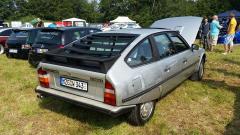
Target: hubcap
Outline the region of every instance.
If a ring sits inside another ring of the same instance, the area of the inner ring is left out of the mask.
[[[145,120],[148,119],[151,114],[153,110],[154,103],[152,102],[149,102],[141,104],[140,109],[140,114],[141,118]]]
[[[4,48],[1,44],[0,46],[0,54],[3,54],[4,52]]]

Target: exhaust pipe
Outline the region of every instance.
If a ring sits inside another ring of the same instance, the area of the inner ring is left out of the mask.
[[[41,94],[37,94],[37,98],[42,99],[46,98],[45,97],[45,96]]]

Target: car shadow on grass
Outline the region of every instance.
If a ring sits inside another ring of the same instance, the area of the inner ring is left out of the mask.
[[[224,57],[224,61],[230,63],[230,64],[234,64],[240,66],[240,61],[236,61],[231,59],[225,58]]]
[[[221,73],[223,73],[225,77],[226,76],[231,76],[240,78],[240,73],[234,72],[230,72],[225,69],[222,69],[210,68],[211,71],[215,71]]]
[[[50,97],[49,97],[42,99],[39,103],[40,107],[46,109],[50,110],[57,113],[76,120],[82,122],[80,123],[88,124],[95,127],[100,128],[107,129],[111,129],[111,128],[120,124],[125,121],[127,120],[125,118],[124,120],[124,115],[117,117],[112,117],[108,115],[95,111],[91,109],[87,109],[68,102],[63,101]]]
[[[214,53],[222,53],[225,52],[221,49],[214,47]]]
[[[234,107],[234,111],[233,118],[230,123],[229,123],[226,125],[224,135],[239,135],[240,133],[240,86],[233,86],[228,84],[224,81],[219,81],[208,79],[204,79],[203,82],[204,83],[208,85],[210,87],[214,89],[216,89],[220,87],[230,91],[234,93],[236,97],[235,96]]]

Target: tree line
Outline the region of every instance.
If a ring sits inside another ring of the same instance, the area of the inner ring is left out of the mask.
[[[37,17],[46,20],[54,21],[58,21],[64,19],[74,17],[85,19],[89,22],[105,22],[113,19],[120,15],[124,16],[128,16],[132,19],[137,21],[143,26],[147,26],[156,20],[163,18],[175,16],[193,15],[196,16],[209,16],[232,9],[240,10],[240,0],[99,0],[35,0],[0,0],[0,18],[7,20],[23,20],[29,21],[32,19]]]

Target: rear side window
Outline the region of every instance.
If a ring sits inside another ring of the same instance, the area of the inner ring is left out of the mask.
[[[0,36],[10,36],[12,32],[11,28],[10,30],[6,30],[0,33]]]
[[[61,45],[62,43],[62,32],[60,31],[39,31],[36,40],[37,45],[38,44],[42,44],[57,45]]]
[[[189,47],[186,43],[185,45],[185,41],[184,43],[183,40],[177,35],[179,34],[173,33],[168,33],[169,36],[172,41],[175,48],[176,48],[176,52],[178,52],[176,53],[184,51],[188,49],[189,49]]]
[[[80,39],[81,35],[81,33],[77,31],[73,32],[73,41],[76,40]]]
[[[167,36],[168,35],[162,34],[161,35],[157,35],[153,37],[155,41],[160,57],[160,58],[164,58],[172,55],[175,54],[175,50],[171,42]]]
[[[136,66],[148,63],[152,61],[153,57],[151,45],[149,39],[146,39],[142,42],[136,47],[131,52],[128,56],[127,59],[127,64],[130,66]]]
[[[68,44],[76,40],[79,40],[80,38],[85,36],[86,35],[86,31],[83,29],[81,30],[77,30],[65,31],[64,33],[65,39],[65,43],[63,44]]]
[[[23,31],[19,30],[21,31],[15,31],[10,35],[9,40],[26,40],[26,39],[28,35],[28,31]]]

